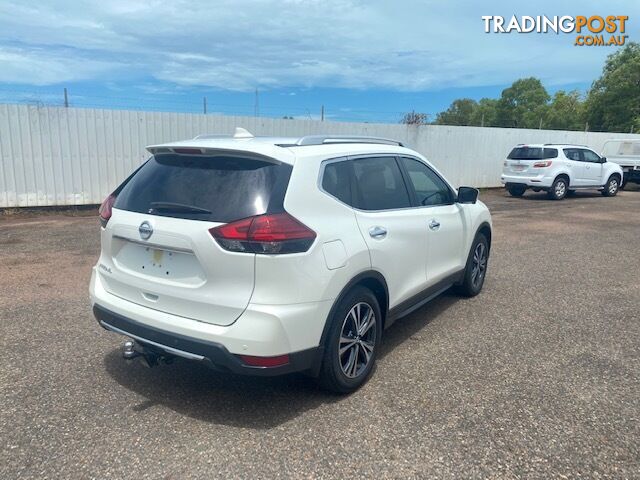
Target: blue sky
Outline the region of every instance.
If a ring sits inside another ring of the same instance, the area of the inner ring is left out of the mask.
[[[261,0],[172,1],[150,0],[143,3],[121,0],[42,0],[35,2],[0,0],[0,102],[22,102],[61,105],[63,88],[67,86],[72,106],[201,112],[203,96],[207,97],[209,113],[254,115],[256,88],[259,92],[259,115],[275,117],[318,118],[323,104],[327,120],[397,122],[402,113],[413,109],[434,115],[459,97],[496,97],[517,78],[536,75],[552,93],[560,88],[586,90],[600,72],[606,55],[614,51],[615,47],[574,47],[575,34],[485,34],[481,15],[628,15],[627,32],[632,40],[640,41],[640,2],[620,0],[567,2],[543,0],[535,3],[500,0],[493,1]]]

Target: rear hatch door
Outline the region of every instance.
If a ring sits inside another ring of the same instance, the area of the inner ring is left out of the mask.
[[[526,176],[537,175],[540,171],[535,169],[533,165],[538,161],[556,158],[558,154],[556,148],[546,147],[521,145],[513,148],[505,162],[503,172],[506,174],[516,176]]]
[[[199,155],[168,153],[155,155],[118,191],[112,216],[103,235],[101,263],[107,268],[100,268],[105,288],[111,293],[126,300],[164,312],[217,325],[230,325],[241,315],[250,300],[254,286],[255,254],[230,252],[221,248],[209,233],[209,229],[239,219],[261,214],[282,204],[291,169],[290,165],[257,156],[209,152]]]

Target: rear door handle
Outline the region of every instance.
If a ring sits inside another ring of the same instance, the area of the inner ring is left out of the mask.
[[[369,229],[369,234],[372,238],[379,239],[383,238],[387,235],[387,231],[384,227],[378,226],[374,226]]]
[[[439,229],[440,228],[440,224],[437,220],[433,219],[429,222],[429,224],[428,225],[431,230],[435,231]]]

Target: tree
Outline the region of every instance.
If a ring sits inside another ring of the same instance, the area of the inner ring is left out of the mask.
[[[477,104],[471,116],[470,125],[479,126],[497,126],[497,110],[498,100],[486,98],[482,98]]]
[[[463,98],[454,101],[446,111],[438,113],[434,123],[441,125],[471,125],[472,115],[477,106],[477,102],[475,100],[467,98]]]
[[[510,88],[504,89],[497,106],[497,125],[505,127],[532,128],[539,128],[540,122],[546,115],[547,103],[550,99],[549,95],[539,79],[531,77],[515,81]]]
[[[562,90],[556,92],[551,103],[548,108],[546,117],[544,121],[544,127],[549,129],[570,130],[582,130],[585,126],[585,115],[584,104],[580,92],[575,90],[568,93]]]
[[[635,131],[640,125],[640,44],[633,42],[628,44],[622,49],[608,56],[600,78],[593,83],[586,100],[586,115],[591,129],[606,131],[628,132],[633,126]]]
[[[428,114],[415,112],[414,110],[403,115],[402,119],[400,121],[401,124],[414,125],[424,125],[428,124]]]

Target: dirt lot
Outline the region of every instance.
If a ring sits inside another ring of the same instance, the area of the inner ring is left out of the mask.
[[[121,337],[102,330],[92,318],[87,291],[90,271],[99,251],[97,219],[83,214],[10,215],[0,219],[0,478],[287,478],[416,477],[465,478],[627,478],[640,476],[640,191],[636,188],[609,199],[587,192],[561,202],[547,201],[543,194],[528,193],[523,199],[508,198],[500,190],[481,193],[493,213],[495,229],[489,275],[482,295],[466,300],[447,293],[387,330],[376,374],[362,390],[346,398],[324,394],[308,379],[299,375],[270,379],[227,376],[184,362],[149,370],[136,363],[128,364],[120,358]]]

